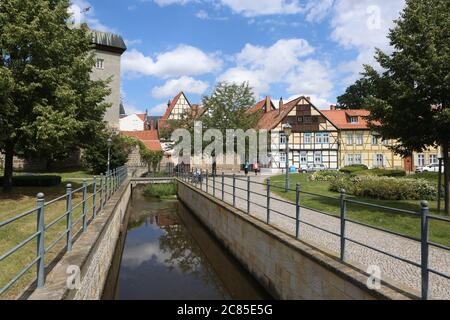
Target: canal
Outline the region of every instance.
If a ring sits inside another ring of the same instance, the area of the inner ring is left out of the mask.
[[[180,202],[176,200],[162,200],[145,197],[143,193],[143,187],[134,188],[132,198],[128,211],[129,217],[128,230],[119,241],[112,266],[108,278],[103,298],[108,300],[115,299],[170,300],[174,299],[187,300],[213,300],[229,299],[258,300],[271,298],[259,284],[240,264],[209,232],[187,208]]]

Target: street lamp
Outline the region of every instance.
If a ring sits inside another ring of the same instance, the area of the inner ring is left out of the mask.
[[[110,172],[110,168],[111,156],[111,152],[112,140],[110,137],[107,141],[108,148],[108,152],[107,169],[107,173],[109,176]]]
[[[285,192],[287,193],[289,189],[289,138],[292,132],[292,126],[288,123],[286,123],[283,127],[283,131],[286,138],[286,169],[285,188]]]

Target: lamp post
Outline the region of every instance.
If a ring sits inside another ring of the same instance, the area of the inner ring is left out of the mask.
[[[110,172],[110,168],[111,156],[111,152],[112,140],[110,137],[107,141],[108,148],[108,152],[107,169],[107,173],[109,176]]]
[[[283,131],[286,138],[286,169],[285,188],[285,192],[287,193],[289,189],[289,138],[292,132],[292,126],[288,123],[286,123],[283,127]]]

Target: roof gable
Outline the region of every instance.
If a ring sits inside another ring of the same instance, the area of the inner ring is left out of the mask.
[[[180,92],[171,102],[166,111],[161,119],[162,120],[169,120],[169,118],[173,110],[179,101],[181,97],[185,97],[184,98],[191,109],[192,107],[184,92]]]

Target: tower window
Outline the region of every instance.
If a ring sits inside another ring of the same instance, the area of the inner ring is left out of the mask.
[[[104,67],[104,59],[97,59],[96,62],[96,68],[98,69],[102,69],[103,71]]]

